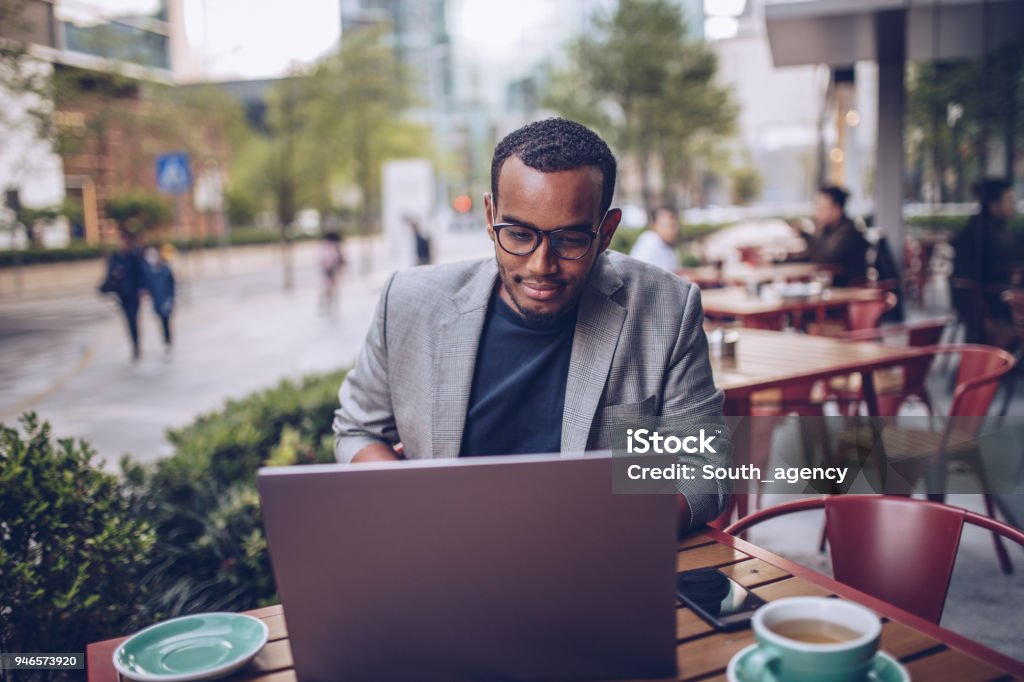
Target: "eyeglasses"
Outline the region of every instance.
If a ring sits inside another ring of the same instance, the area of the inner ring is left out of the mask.
[[[498,245],[510,255],[527,256],[533,253],[540,245],[543,238],[547,238],[551,249],[557,257],[566,260],[580,260],[588,254],[593,244],[594,239],[598,236],[598,230],[586,231],[574,228],[567,228],[544,231],[536,228],[513,223],[498,223],[492,225],[497,237]],[[603,218],[598,226],[603,225]]]

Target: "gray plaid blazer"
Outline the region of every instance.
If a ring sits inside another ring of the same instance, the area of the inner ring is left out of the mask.
[[[360,449],[375,442],[403,443],[406,458],[455,458],[459,454],[480,337],[490,299],[499,275],[494,259],[416,268],[392,274],[385,287],[360,357],[339,390],[340,408],[335,412],[336,458],[349,462]],[[566,386],[561,442],[563,453],[611,448],[611,423],[648,416],[721,418],[724,397],[713,385],[699,289],[660,269],[612,251],[600,255],[581,299]],[[724,508],[726,491],[723,485],[716,494],[687,494],[695,526],[710,520]],[[699,455],[707,463],[725,466],[725,456]],[[708,483],[694,483],[706,492]]]

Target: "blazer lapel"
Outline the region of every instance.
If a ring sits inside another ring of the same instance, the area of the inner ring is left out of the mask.
[[[610,298],[623,284],[606,256],[602,255],[599,259],[581,302],[573,344],[567,381],[562,427],[561,448],[563,452],[580,452],[586,448],[590,431],[607,379],[627,310]]]
[[[458,458],[470,395],[480,337],[486,317],[487,308],[497,277],[497,268],[493,259],[487,259],[465,286],[453,295],[454,312],[438,320],[439,331],[433,357],[432,446],[432,458]]]

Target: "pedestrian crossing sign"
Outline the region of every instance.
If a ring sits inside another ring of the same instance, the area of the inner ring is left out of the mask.
[[[183,194],[191,187],[192,179],[188,154],[184,152],[171,152],[158,155],[156,163],[157,190],[167,194]]]

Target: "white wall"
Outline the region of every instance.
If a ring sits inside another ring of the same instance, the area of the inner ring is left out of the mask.
[[[53,206],[62,203],[64,196],[63,170],[61,160],[47,141],[39,139],[36,129],[36,120],[28,113],[42,104],[39,98],[7,92],[0,89],[0,181],[0,193],[10,189],[19,189],[22,206],[37,208]],[[52,68],[50,64],[42,62],[33,62],[33,67],[47,72]]]

